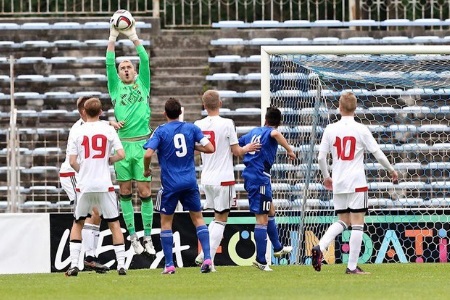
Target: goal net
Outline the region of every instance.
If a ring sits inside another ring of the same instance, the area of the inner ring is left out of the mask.
[[[322,187],[322,179],[317,163],[318,148],[324,128],[341,117],[337,110],[339,97],[343,91],[352,91],[358,99],[356,120],[367,125],[399,175],[399,184],[393,185],[383,168],[371,154],[366,155],[365,164],[369,190],[368,211],[359,263],[416,262],[446,262],[448,258],[447,247],[450,216],[448,192],[450,188],[449,136],[450,96],[450,51],[449,47],[412,45],[408,46],[377,46],[261,47],[261,65],[262,121],[267,107],[271,105],[281,108],[283,115],[283,124],[279,129],[295,149],[298,159],[293,163],[287,160],[286,153],[280,146],[277,158],[272,170],[272,181],[280,235],[284,243],[294,246],[294,252],[288,257],[280,260],[272,258],[273,264],[311,264],[311,248],[316,245],[330,224],[337,220],[333,208],[333,194]],[[346,230],[337,237],[324,254],[325,264],[346,263],[348,258],[350,230]]]

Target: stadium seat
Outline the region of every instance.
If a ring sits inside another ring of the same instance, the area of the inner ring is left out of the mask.
[[[345,45],[346,44],[371,44],[375,43],[375,39],[372,37],[351,37],[344,40]]]
[[[243,21],[225,20],[227,21],[221,21],[212,23],[212,28],[246,28],[250,27],[250,24]]]
[[[268,38],[253,38],[250,40],[248,42],[249,45],[275,45],[279,43],[279,40],[276,38],[270,38],[266,37]]]
[[[230,90],[219,90],[216,92],[218,92],[220,97],[223,98],[232,98],[236,97],[237,93],[236,91]]]
[[[20,28],[20,25],[16,23],[0,23],[0,30],[15,30]]]
[[[88,57],[83,57],[78,60],[78,62],[83,64],[100,63],[105,64],[106,58],[105,56],[86,56]]]
[[[344,25],[351,27],[370,27],[379,26],[379,22],[369,19],[361,19],[357,20],[351,20],[347,22],[344,22]]]
[[[271,20],[256,20],[251,23],[250,27],[255,28],[276,28],[281,26],[279,21]]]
[[[226,80],[224,81],[233,80],[240,80],[241,78],[241,76],[239,74],[235,73],[217,73],[210,75],[206,76],[206,80],[214,81],[218,80],[216,81]]]
[[[412,21],[411,21],[408,19],[388,19],[380,22],[380,26],[408,26],[412,25]]]
[[[82,29],[83,27],[80,23],[76,22],[55,22],[55,23],[51,25],[51,29],[58,30],[75,29]]]
[[[442,41],[443,41],[440,37],[436,36],[415,36],[411,38],[411,42],[416,43],[438,43]]]
[[[60,56],[58,57],[50,57],[52,58],[45,60],[49,63],[72,63],[77,61],[77,57],[69,56]]]
[[[32,81],[41,82],[45,81],[44,76],[42,75],[18,75],[17,78],[18,81]]]
[[[71,74],[52,74],[54,75],[49,75],[49,79],[56,81],[74,81],[76,79],[75,75]]]
[[[105,81],[107,80],[106,75],[102,74],[83,74],[79,76],[80,80],[88,80],[101,81]]]
[[[31,41],[24,41],[20,44],[24,47],[33,47],[48,48],[52,46],[53,44],[48,41],[42,40],[35,40]]]
[[[290,37],[286,38],[283,38],[280,43],[284,45],[297,45],[306,44],[310,44],[311,42],[308,38],[300,37]]]
[[[218,56],[208,58],[208,62],[213,63],[227,63],[236,62],[240,62],[244,59],[239,55],[216,55]]]
[[[23,23],[20,27],[21,30],[49,30],[50,28],[50,24],[46,22],[25,22],[27,23]]]
[[[97,29],[99,30],[104,29],[108,29],[110,28],[110,24],[109,22],[95,21],[93,22],[87,22],[83,24],[84,29]]]
[[[241,38],[218,38],[220,39],[212,40],[211,41],[211,45],[224,46],[244,45],[244,40]]]
[[[312,27],[342,27],[343,25],[343,23],[341,21],[337,20],[317,20],[312,23]]]
[[[89,40],[85,40],[84,42],[87,46],[92,47],[107,47],[109,41],[106,39],[93,39]]]
[[[84,43],[80,41],[76,40],[57,40],[53,42],[56,47],[80,47],[84,46]]]
[[[16,60],[16,63],[21,64],[32,64],[40,62],[45,62],[46,60],[46,58],[44,57],[39,57],[35,56],[37,57],[21,57]]]
[[[311,27],[313,26],[311,22],[306,20],[287,20],[283,22],[283,27],[292,27],[296,28],[307,27]]]
[[[402,36],[389,36],[385,37],[382,37],[381,39],[381,43],[386,44],[408,44],[410,43],[410,39],[408,37]]]
[[[339,38],[335,37],[314,37],[312,41],[313,44],[338,44],[340,40]]]

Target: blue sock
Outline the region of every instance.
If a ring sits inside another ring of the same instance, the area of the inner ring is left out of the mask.
[[[273,216],[269,216],[268,219],[267,233],[272,244],[275,252],[280,251],[283,247],[280,242],[276,223],[275,221],[275,217]]]
[[[210,252],[210,246],[209,233],[208,229],[206,225],[201,225],[196,228],[197,236],[200,242],[204,255],[204,260],[209,259],[211,259]]]
[[[266,253],[267,243],[267,226],[265,225],[256,224],[255,227],[254,231],[254,235],[256,246],[256,261],[262,264],[267,264],[266,257],[265,258]]]
[[[160,234],[161,242],[165,259],[165,266],[167,267],[172,266],[174,265],[173,258],[173,250],[172,252],[173,246],[173,235],[172,230],[162,230]]]

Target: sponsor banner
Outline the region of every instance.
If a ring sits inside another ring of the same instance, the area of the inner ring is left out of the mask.
[[[389,211],[385,214],[371,211],[371,215],[366,217],[366,223],[363,239],[362,253],[358,263],[413,262],[447,262],[449,257],[447,249],[450,216],[441,211],[439,215],[421,215],[420,212],[413,213]],[[332,212],[304,218],[303,223],[307,225],[305,231],[299,234],[299,216],[277,217],[282,242],[293,246],[292,254],[278,260],[269,252],[271,264],[311,264],[311,248],[316,245],[324,231],[336,219]],[[233,212],[225,229],[224,236],[215,258],[216,265],[250,265],[255,258],[254,230],[255,216],[248,212]],[[175,213],[173,225],[174,247],[174,260],[176,267],[189,267],[195,265],[194,261],[200,249],[195,230],[188,213]],[[51,272],[65,271],[70,266],[69,243],[69,235],[72,222],[72,214],[50,214],[51,252]],[[157,254],[155,258],[150,258],[144,255],[135,255],[130,243],[128,234],[122,219],[121,226],[125,237],[126,259],[126,267],[131,269],[150,268],[164,268],[164,258],[160,242],[160,221],[159,214],[155,212],[152,235]],[[330,245],[329,250],[324,256],[327,264],[346,263],[348,258],[350,231],[346,230]],[[116,267],[111,235],[106,223],[102,222],[97,254],[101,263],[108,265],[112,270]],[[135,214],[136,229],[139,237],[143,236],[142,220],[140,214]],[[213,218],[213,213],[205,212],[204,217],[208,225]],[[78,265],[83,268],[82,254]],[[300,240],[303,246],[298,247]]]
[[[50,233],[49,214],[45,213],[30,213],[24,214],[4,213],[0,215],[0,230],[1,234],[0,253],[0,274],[46,273],[50,273]]]

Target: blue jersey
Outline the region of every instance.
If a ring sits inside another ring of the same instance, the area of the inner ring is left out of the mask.
[[[152,149],[157,151],[158,158],[161,169],[161,183],[164,190],[173,192],[197,186],[197,182],[194,157],[195,143],[200,141],[204,136],[199,127],[193,124],[177,121],[173,121],[162,125],[156,129],[151,137],[144,145],[144,149]]]
[[[246,167],[245,168],[242,174],[243,178],[256,184],[266,184],[270,183],[270,171],[275,159],[278,147],[278,143],[275,139],[271,137],[271,132],[275,129],[272,127],[265,126],[252,129],[250,132],[239,138],[239,145],[242,147],[251,142],[258,142],[262,145],[259,151],[247,153],[244,155],[243,162]]]

